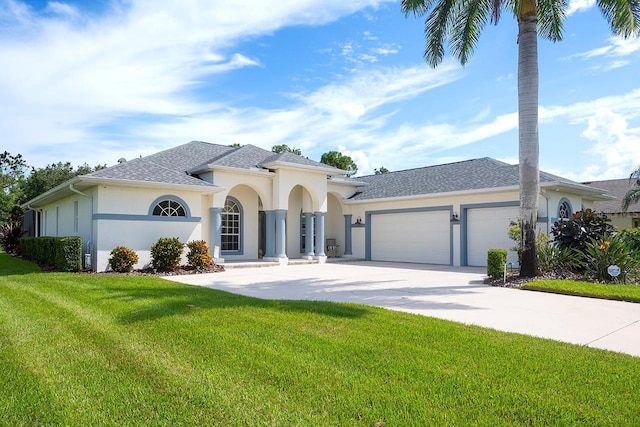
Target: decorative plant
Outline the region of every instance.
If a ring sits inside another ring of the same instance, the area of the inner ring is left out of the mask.
[[[562,248],[558,245],[551,241],[545,233],[541,233],[538,237],[537,242],[537,253],[540,273],[544,274],[553,273],[559,275],[572,271],[581,269],[583,256],[581,252],[575,248],[566,247]]]
[[[552,227],[551,234],[555,243],[561,248],[577,248],[581,253],[585,253],[586,247],[588,242],[593,239],[602,239],[602,237],[615,231],[614,227],[610,224],[610,220],[604,213],[592,211],[591,209],[586,209],[573,214],[571,219],[556,221]]]
[[[629,275],[636,277],[640,263],[637,257],[629,246],[620,235],[612,234],[606,234],[600,239],[591,239],[586,246],[586,262],[585,266],[587,274],[600,281],[609,282],[626,281]],[[610,275],[607,268],[612,265],[617,265],[620,269],[620,274],[617,278]]]
[[[189,265],[193,267],[198,269],[202,269],[210,267],[213,261],[209,253],[209,249],[206,241],[202,240],[195,240],[187,243],[186,246],[188,247],[189,251],[186,256]]]
[[[112,270],[116,272],[122,273],[131,272],[133,269],[133,267],[139,260],[138,256],[136,252],[128,248],[122,246],[118,246],[111,251],[109,260],[109,264]]]
[[[184,248],[184,244],[180,242],[178,238],[159,238],[158,241],[151,246],[151,250],[152,266],[157,270],[163,272],[174,270],[179,267],[182,253]]]
[[[508,237],[512,240],[516,242],[516,245],[510,248],[510,250],[516,252],[518,259],[518,263],[521,264],[522,250],[522,236],[521,221],[510,221],[508,232]]]

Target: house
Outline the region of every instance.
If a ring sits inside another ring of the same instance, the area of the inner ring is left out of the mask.
[[[605,200],[595,201],[593,206],[595,210],[606,213],[611,220],[611,224],[620,230],[625,228],[634,227],[640,227],[640,203],[631,204],[625,213],[622,209],[622,201],[625,195],[634,185],[634,180],[627,178],[619,179],[595,181],[583,183],[586,185],[599,188],[607,191],[613,198],[609,200]]]
[[[336,239],[338,256],[376,260],[471,266],[485,266],[487,249],[491,247],[510,248],[513,244],[506,235],[509,222],[519,217],[518,166],[486,158],[348,179],[341,170],[289,153],[274,153],[248,144],[238,148],[195,141],[145,157],[128,161],[122,159],[117,165],[72,179],[29,201],[23,207],[31,209],[31,227],[34,235],[63,236],[82,235],[86,263],[94,270],[106,271],[111,250],[120,245],[136,250],[140,259],[137,269],[150,263],[149,248],[159,237],[177,237],[183,242],[199,239],[207,240],[214,258],[226,261],[262,259],[284,263],[293,258],[326,260],[325,239]],[[547,233],[554,220],[608,198],[603,190],[541,172],[539,228]],[[512,252],[510,261],[518,262]]]

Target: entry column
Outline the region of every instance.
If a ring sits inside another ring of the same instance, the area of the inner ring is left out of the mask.
[[[305,256],[311,258],[314,256],[314,238],[313,240],[314,234],[314,217],[312,212],[304,212],[305,224]]]
[[[321,260],[321,261],[326,260],[326,257],[324,249],[325,241],[324,220],[325,212],[315,212],[316,230],[316,254],[315,258]]]
[[[272,209],[268,211],[264,211],[265,213],[265,253],[263,257],[268,259],[275,258],[275,213]]]
[[[286,210],[275,210],[275,243],[276,257],[282,259],[287,259],[286,250]]]
[[[221,258],[221,235],[222,221],[221,217],[222,212],[222,208],[217,207],[209,208],[210,214],[210,239],[211,245],[210,249],[211,255],[216,262],[222,262],[225,260]]]

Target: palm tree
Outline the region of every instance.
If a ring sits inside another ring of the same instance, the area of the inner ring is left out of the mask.
[[[633,185],[631,189],[627,191],[623,199],[622,206],[622,211],[627,212],[631,204],[635,203],[640,201],[640,166],[630,176],[630,181],[633,181]]]
[[[566,7],[568,3],[564,0],[402,0],[402,11],[407,15],[422,16],[427,15],[425,23],[425,61],[434,68],[442,61],[445,53],[444,45],[447,39],[451,53],[465,66],[477,44],[481,33],[488,21],[498,24],[502,10],[511,12],[518,22],[518,87],[520,210],[522,225],[522,259],[520,275],[524,277],[534,277],[538,272],[535,234],[538,209],[539,175],[538,102],[538,64],[537,35],[555,42],[561,40]],[[640,0],[597,0],[598,5],[611,26],[613,34],[627,38],[640,33]]]

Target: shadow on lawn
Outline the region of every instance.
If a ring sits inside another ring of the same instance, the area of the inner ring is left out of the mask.
[[[321,301],[275,300],[269,300],[244,296],[223,291],[172,283],[167,286],[141,287],[135,286],[110,286],[108,291],[112,294],[105,299],[116,299],[122,301],[147,301],[142,307],[136,303],[137,309],[121,315],[118,319],[122,324],[129,324],[172,316],[180,316],[189,315],[200,310],[244,307],[289,312],[310,313],[341,318],[358,318],[370,313],[368,309],[347,304]]]

